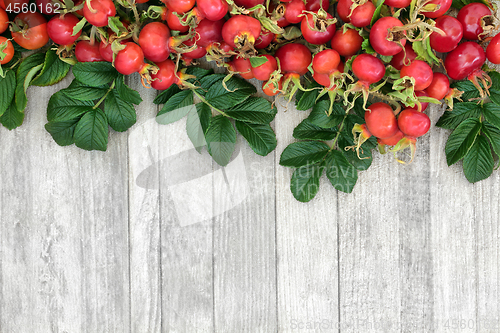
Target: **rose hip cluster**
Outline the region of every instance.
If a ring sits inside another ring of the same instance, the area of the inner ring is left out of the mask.
[[[0,0],[0,34],[10,28],[12,38],[0,37],[3,52],[2,65],[11,60],[14,51],[11,39],[25,49],[33,50],[43,47],[50,39],[59,46],[60,57],[80,62],[109,61],[123,75],[138,73],[155,89],[164,90],[175,84],[184,86],[187,77],[179,67],[193,65],[196,59],[205,57],[224,67],[232,74],[262,81],[263,92],[271,96],[281,93],[290,98],[299,89],[303,89],[301,77],[309,74],[322,88],[321,94],[328,93],[333,101],[341,101],[349,108],[360,95],[364,98],[366,124],[354,128],[361,133],[358,146],[371,135],[377,137],[380,145],[413,146],[416,138],[425,134],[430,129],[430,119],[424,112],[428,103],[443,100],[451,104],[453,97],[459,97],[460,92],[450,88],[450,80],[470,79],[485,98],[492,81],[481,68],[487,59],[495,64],[500,64],[500,35],[492,36],[497,20],[489,7],[482,3],[471,3],[461,9],[456,17],[446,15],[452,4],[451,0],[418,0],[410,8],[410,0],[386,0],[379,12],[372,0],[339,0],[333,7],[328,0],[275,0],[268,2],[261,0],[162,0],[163,6],[136,5],[148,1],[79,0],[74,7],[63,6],[61,13],[36,12],[20,13],[10,20],[5,10],[12,2],[28,4],[28,0]],[[440,68],[424,55],[435,52],[442,53],[444,68]],[[381,93],[381,86],[391,86],[402,94]],[[401,7],[410,14],[403,20],[398,13]],[[366,107],[368,96],[381,100]],[[421,47],[428,38],[431,50]],[[52,0],[36,0],[46,3]]]

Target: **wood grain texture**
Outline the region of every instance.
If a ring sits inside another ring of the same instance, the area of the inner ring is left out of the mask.
[[[338,220],[337,193],[325,178],[321,177],[320,190],[316,198],[308,203],[301,203],[295,200],[290,190],[290,178],[293,170],[279,165],[279,157],[286,146],[294,140],[292,136],[293,129],[307,116],[309,112],[297,111],[292,103],[287,106],[283,99],[278,99],[278,112],[275,122],[275,129],[278,140],[278,145],[276,151],[276,215],[278,287],[278,328],[280,332],[288,332],[313,325],[315,331],[320,331],[320,324],[336,327],[339,321],[338,284],[338,243],[337,224]]]
[[[474,189],[475,207],[484,207],[484,209],[476,209],[474,219],[477,225],[475,236],[477,240],[475,251],[476,255],[475,259],[477,267],[477,299],[475,325],[473,325],[477,332],[496,332],[500,331],[500,305],[498,300],[500,299],[500,271],[499,267],[500,259],[500,218],[499,205],[500,181],[498,171],[491,178],[476,184]],[[471,322],[467,322],[467,326],[470,326]]]
[[[478,269],[478,245],[495,248],[498,254],[498,244],[486,244],[487,239],[479,238],[477,230],[480,224],[488,226],[488,223],[496,223],[492,221],[478,221],[476,216],[497,208],[488,206],[482,203],[478,206],[475,188],[479,185],[473,185],[468,183],[463,173],[461,162],[450,167],[446,166],[446,158],[443,148],[450,132],[442,129],[433,128],[430,133],[430,148],[432,152],[430,162],[433,183],[430,190],[431,216],[432,233],[430,239],[432,246],[432,263],[434,271],[434,297],[433,308],[435,320],[435,331],[466,332],[483,332],[482,328],[477,328],[477,318],[478,304],[484,302],[478,299],[479,274]],[[483,285],[488,284],[498,285],[498,282],[488,281],[483,281]],[[438,115],[434,115],[433,122],[437,121]],[[481,251],[481,257],[488,254]],[[466,322],[465,328],[459,326]],[[493,266],[488,269],[498,269]]]
[[[277,328],[276,297],[275,196],[274,184],[275,180],[274,166],[275,156],[274,152],[265,157],[256,155],[241,136],[238,136],[237,150],[235,158],[224,170],[227,177],[214,177],[214,185],[215,193],[223,193],[230,188],[230,195],[217,196],[222,213],[214,218],[214,296],[215,330],[219,332],[275,332]]]
[[[105,331],[112,332],[129,332],[128,251],[128,219],[126,141],[124,136],[113,135],[107,153],[83,151],[73,147],[58,147],[43,127],[46,122],[46,107],[49,97],[56,91],[68,85],[72,78],[68,77],[56,86],[42,89],[30,89],[25,122],[21,128],[9,132],[2,127],[1,218],[2,257],[0,270],[2,275],[2,290],[0,300],[2,332],[38,331],[49,332]]]
[[[448,168],[443,150],[450,131],[436,128],[418,141],[419,150],[413,165],[401,166],[389,155],[376,155],[370,169],[361,173],[353,194],[338,193],[323,175],[318,196],[306,205],[295,200],[290,191],[291,169],[278,165],[282,150],[293,141],[292,129],[309,114],[279,100],[275,128],[278,139],[278,149],[266,157],[256,156],[240,136],[231,162],[223,169],[215,164],[205,149],[199,155],[185,133],[186,118],[170,125],[159,125],[153,120],[158,108],[151,103],[157,93],[142,88],[136,75],[128,79],[145,100],[137,109],[138,123],[126,133],[111,132],[108,152],[87,152],[74,147],[58,147],[44,128],[47,100],[56,91],[70,84],[71,76],[52,88],[30,88],[25,124],[12,132],[0,127],[0,191],[0,332],[221,332],[500,332],[500,280],[499,173],[474,185],[467,183],[460,163]],[[444,110],[434,107],[429,113],[433,125]]]
[[[432,183],[430,168],[430,156],[433,152],[429,148],[429,136],[418,138],[417,147],[417,152],[414,162],[409,165],[395,165],[398,169],[397,177],[398,181],[397,198],[394,205],[400,219],[399,230],[399,283],[401,290],[400,296],[401,312],[399,316],[399,326],[403,332],[427,332],[433,329],[434,319],[432,304],[434,293],[432,257],[432,249],[431,244],[428,240],[431,235],[431,211],[430,190]],[[432,115],[436,111],[434,106],[429,106],[427,113]],[[390,177],[389,173],[386,177]]]
[[[398,192],[398,178],[394,176],[401,167],[389,155],[381,156],[374,153],[374,160],[371,167],[366,171],[359,173],[358,183],[351,194],[339,194],[338,202],[339,230],[339,262],[340,332],[394,332],[399,331],[401,309],[402,285],[400,263],[400,229],[406,214],[397,210]]]
[[[154,118],[157,112],[157,106],[152,103],[157,93],[152,89],[143,89],[137,74],[128,78],[129,85],[140,92],[143,102],[136,107],[137,115],[137,124],[129,130],[128,143],[129,179],[128,177],[129,197],[130,267],[131,327],[133,332],[161,332],[161,284],[160,229],[159,182],[158,153],[158,130]]]
[[[213,222],[213,200],[212,161],[205,149],[201,155],[195,150],[186,133],[186,117],[177,122],[167,125],[158,125],[160,178],[161,259],[162,283],[162,329],[166,331],[179,332],[206,332],[213,331],[214,320],[213,279]]]

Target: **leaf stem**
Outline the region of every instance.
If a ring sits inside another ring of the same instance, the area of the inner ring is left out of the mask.
[[[98,108],[103,101],[104,101],[107,96],[111,91],[114,87],[115,85],[115,81],[114,79],[110,87],[106,93],[97,103],[92,109],[94,109]]]
[[[214,106],[207,102],[205,98],[194,89],[193,90],[193,91],[198,97],[201,101],[209,106],[213,109],[215,110],[226,117],[231,118],[226,113],[221,110],[214,107]]]
[[[347,109],[343,119],[341,123],[338,131],[330,149],[329,152],[331,152],[335,147],[341,132],[342,132],[344,125],[346,119],[349,113],[350,109],[348,107]]]
[[[330,153],[335,147],[339,137],[344,125],[345,119],[347,118],[347,114],[346,114],[343,119],[341,123],[338,131],[330,149],[329,150]]]
[[[11,67],[10,65],[10,69],[12,69],[19,63],[23,60],[25,59],[23,58],[19,58]]]

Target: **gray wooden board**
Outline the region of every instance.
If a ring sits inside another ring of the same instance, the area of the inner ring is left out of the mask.
[[[129,245],[130,261],[130,284],[131,324],[132,332],[159,332],[161,327],[161,277],[160,226],[158,160],[158,134],[154,119],[158,108],[152,103],[157,93],[151,89],[143,89],[138,74],[128,77],[128,82],[131,87],[140,91],[143,102],[136,107],[137,115],[137,123],[128,133],[128,150],[129,172],[128,178],[129,198],[129,216],[130,241]]]
[[[296,331],[397,332],[500,332],[499,219],[499,171],[489,179],[471,186],[465,179],[460,164],[447,168],[443,147],[450,132],[436,128],[418,141],[419,149],[415,162],[407,167],[397,164],[390,155],[375,155],[371,169],[359,173],[359,180],[352,194],[337,193],[323,175],[318,196],[307,204],[296,202],[289,189],[292,170],[278,165],[281,152],[292,141],[292,130],[308,114],[280,101],[274,126],[278,140],[277,150],[266,157],[256,156],[240,136],[231,163],[223,169],[214,164],[205,149],[198,155],[185,134],[185,119],[170,125],[159,125],[153,120],[158,108],[151,103],[157,92],[141,88],[137,76],[128,79],[145,100],[137,109],[138,123],[126,133],[111,133],[108,151],[104,153],[57,146],[45,129],[45,108],[51,94],[69,84],[70,78],[51,88],[30,88],[25,122],[21,128],[11,131],[1,128],[0,284],[0,332],[291,332]],[[434,106],[429,113],[434,124],[444,110]]]
[[[1,127],[0,134],[2,144],[1,201],[1,264],[0,268],[2,287],[0,295],[1,332],[68,332],[90,331],[129,332],[130,315],[129,308],[129,289],[127,165],[126,135],[111,135],[111,141],[107,152],[86,152],[73,147],[59,147],[45,130],[47,101],[54,92],[68,85],[70,81],[69,77],[56,86],[42,89],[30,88],[28,95],[29,101],[23,126],[10,132]]]
[[[339,313],[338,276],[338,222],[337,193],[323,176],[320,185],[320,191],[315,199],[308,203],[302,203],[295,200],[290,190],[290,179],[292,172],[289,168],[285,168],[278,165],[280,154],[287,145],[294,141],[292,135],[293,129],[307,116],[309,112],[297,111],[292,103],[288,104],[282,99],[278,99],[276,104],[278,108],[278,114],[275,121],[278,144],[276,156],[276,218],[278,267],[278,316],[279,330],[288,332],[306,328],[313,325],[314,331],[319,331],[318,323],[326,322],[331,323],[336,327]]]
[[[277,330],[276,268],[275,191],[275,165],[276,151],[264,157],[256,155],[242,136],[238,136],[236,151],[230,164],[221,170],[214,162],[213,184],[214,194],[214,208],[222,212],[213,218],[213,261],[214,295],[214,320],[215,330],[221,332],[273,332]],[[263,96],[260,86],[258,95]]]

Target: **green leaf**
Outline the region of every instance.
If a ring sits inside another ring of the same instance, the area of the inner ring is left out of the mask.
[[[18,74],[22,77],[18,77],[18,81],[19,80],[24,82],[24,78],[27,74],[32,68],[44,63],[45,58],[44,53],[36,53],[29,56],[23,60],[19,68],[18,69]]]
[[[113,89],[106,98],[104,106],[104,110],[107,117],[108,122],[111,128],[116,131],[121,132],[125,131],[135,124],[137,119],[136,116],[136,112],[133,104],[129,102],[122,99],[117,91]]]
[[[460,123],[467,119],[472,118],[478,118],[482,109],[480,106],[475,103],[471,102],[465,102],[461,103],[456,103],[452,111],[445,111],[441,117],[436,124],[437,127],[448,129],[453,129],[457,127]]]
[[[280,165],[290,167],[295,167],[297,168],[306,165],[314,164],[320,161],[325,157],[328,152],[330,148],[328,145],[322,142],[314,141],[304,141],[292,143],[285,148],[281,155],[280,160]]]
[[[40,86],[49,86],[61,81],[65,77],[66,77],[70,69],[70,65],[60,60],[58,56],[54,50],[50,49],[46,51],[44,63],[41,72],[35,77],[31,83],[31,85]]]
[[[500,73],[493,71],[488,73],[488,74],[492,80],[492,86],[489,90],[490,96],[490,100],[498,105],[500,105]]]
[[[18,68],[16,78],[16,83],[15,100],[17,109],[19,112],[23,112],[27,105],[27,100],[26,91],[30,83],[33,76],[35,76],[37,71],[43,67],[43,63],[45,58],[43,53],[36,53],[26,58],[25,58]]]
[[[263,56],[254,56],[256,57],[252,57],[249,59],[252,67],[255,68],[260,66],[264,64],[268,61],[267,57]]]
[[[445,150],[447,161],[448,166],[449,166],[457,162],[463,158],[473,144],[481,128],[481,124],[478,119],[472,118],[474,119],[468,119],[464,121],[451,133],[445,146]]]
[[[102,61],[104,62],[79,62],[74,65],[72,71],[76,79],[81,82],[89,86],[96,87],[112,82],[119,74],[110,62]]]
[[[49,132],[56,143],[61,146],[65,146],[70,145],[74,143],[74,132],[77,124],[79,120],[79,118],[62,121],[49,122],[45,125],[45,129]]]
[[[73,99],[84,101],[93,101],[101,98],[105,95],[109,88],[106,84],[100,87],[91,87],[86,85],[75,79],[69,86],[69,87],[62,90],[67,96]]]
[[[197,90],[197,92],[204,96],[207,92],[210,87],[217,83],[222,85],[221,81],[222,82],[226,76],[225,74],[212,74],[210,75],[204,76],[203,78],[199,80],[200,85],[200,89]]]
[[[164,104],[173,96],[181,91],[181,90],[178,86],[174,84],[167,89],[163,91],[159,94],[157,96],[152,103],[157,104]]]
[[[417,55],[417,59],[426,61],[427,63],[432,64],[434,63],[439,64],[439,59],[435,56],[429,43],[427,42],[431,40],[427,37],[427,41],[416,41],[412,43],[412,47],[415,52]]]
[[[208,88],[208,90],[205,96],[206,102],[213,107],[222,110],[226,110],[242,102],[256,92],[256,88],[250,83],[242,79],[231,77],[226,83],[227,90],[223,85],[222,81],[218,81]]]
[[[84,26],[87,22],[87,21],[84,16],[73,28],[72,35],[70,36],[75,36],[79,33],[78,32],[82,31],[82,30]],[[66,5],[68,6],[67,2]],[[68,8],[70,8],[69,6]]]
[[[352,71],[352,64],[355,59],[357,56],[358,55],[354,55],[349,58],[349,59],[345,61],[344,68],[344,72],[347,73],[350,71]],[[368,41],[367,36],[365,40],[367,40],[369,45],[369,39]]]
[[[175,122],[187,115],[191,111],[195,109],[193,102],[193,94],[192,90],[183,90],[170,98],[168,102],[164,106],[158,113],[156,117],[156,121],[160,124],[167,124]]]
[[[355,113],[354,117],[356,115],[364,120],[365,110],[363,106],[363,102],[362,98],[359,98],[355,100],[354,105],[352,109]],[[368,102],[367,101],[366,105],[367,109],[371,104],[372,103]],[[338,105],[341,106],[339,107],[343,109],[343,107],[342,105]],[[345,112],[346,111],[342,112],[345,113]]]
[[[491,8],[493,9],[493,7],[491,3],[488,2],[490,1],[484,0],[453,0],[451,6],[455,8],[460,9],[466,5],[470,4],[471,3],[475,3],[477,2],[485,4]]]
[[[327,115],[330,105],[330,100],[322,100],[315,104],[308,118],[311,123],[317,126],[324,128],[332,128],[336,126],[341,123],[345,115],[345,111],[341,105],[342,104],[335,103],[333,106],[332,112],[330,116]]]
[[[343,131],[340,136],[338,142],[339,147],[343,154],[351,165],[353,165],[357,170],[364,171],[368,169],[371,165],[373,160],[369,141],[364,142],[359,151],[359,159],[355,149],[351,148],[345,149],[348,147],[354,147],[355,145],[352,136],[347,133]]]
[[[107,149],[108,137],[108,125],[106,116],[99,108],[93,109],[85,114],[77,123],[74,133],[74,142],[77,147],[87,150],[99,150],[104,151]]]
[[[125,76],[121,74],[119,74],[115,82],[116,84],[116,89],[121,99],[127,102],[138,105],[142,102],[142,99],[139,93],[124,83]]]
[[[375,51],[371,45],[369,40],[367,37],[362,43],[362,50],[366,52],[364,53],[370,54],[374,54],[375,52]]]
[[[482,111],[485,118],[488,122],[492,124],[498,128],[500,128],[500,105],[499,105],[492,103],[485,103],[483,106]]]
[[[20,46],[20,45],[16,43],[12,43],[14,47],[15,51],[20,52],[29,52],[30,50],[24,48]]]
[[[267,124],[271,122],[274,118],[277,112],[277,110],[270,102],[263,98],[259,97],[250,97],[241,103],[233,107],[228,109],[225,112],[228,116],[234,119],[247,122],[258,124]]]
[[[304,140],[315,140],[326,141],[333,140],[335,137],[337,132],[335,129],[327,128],[323,128],[316,125],[312,124],[308,118],[306,118],[294,129],[293,133],[293,137],[297,139]]]
[[[0,122],[1,122],[3,126],[10,130],[16,128],[22,124],[24,119],[24,112],[20,112],[17,108],[14,100],[13,100],[10,106],[3,114],[0,118]]]
[[[40,70],[43,66],[43,64],[40,64],[40,65],[33,67],[27,74],[24,80],[23,89],[24,89],[24,93],[26,93],[27,89],[30,85],[33,78]]]
[[[301,202],[307,202],[313,199],[319,190],[319,181],[324,169],[319,163],[318,164],[303,166],[295,170],[292,176],[290,185],[290,189],[295,199]]]
[[[226,116],[219,115],[212,118],[205,136],[207,142],[208,150],[215,162],[222,166],[226,166],[229,162],[232,154],[235,148],[236,136],[236,132],[231,122]]]
[[[347,193],[351,193],[355,185],[358,178],[357,169],[349,163],[345,156],[341,152],[336,150],[332,150],[326,157],[324,164],[326,168],[326,175],[335,189]]]
[[[62,90],[52,95],[49,101],[47,108],[47,121],[60,121],[73,119],[81,117],[85,113],[89,111],[94,107],[94,103],[91,101],[82,101],[74,99],[68,96]]]
[[[192,83],[196,80],[198,80],[198,81],[202,78],[208,75],[213,74],[213,69],[206,69],[199,67],[191,66],[187,68],[186,73],[187,74],[193,75],[197,78],[195,79],[191,79],[187,81]]]
[[[256,124],[237,121],[236,120],[235,124],[238,131],[247,141],[252,149],[255,153],[262,156],[266,156],[276,148],[277,143],[276,136],[273,130],[269,124]]]
[[[110,28],[116,35],[120,35],[121,33],[122,32],[126,30],[125,26],[124,26],[119,17],[113,16],[112,16],[108,18],[108,24]]]
[[[16,85],[16,76],[14,70],[7,70],[4,77],[0,77],[0,116],[4,114],[4,113],[10,106],[14,98],[15,89]]]
[[[394,56],[380,56],[380,61],[381,59],[384,63],[389,64],[391,61],[393,57]]]
[[[495,126],[492,125],[487,122],[483,122],[482,130],[483,132],[488,138],[495,153],[500,156],[500,129]]]
[[[297,110],[304,110],[302,111],[308,110],[314,107],[318,96],[320,91],[319,89],[314,89],[320,87],[320,85],[314,81],[309,85],[308,84],[307,89],[312,89],[307,91],[302,92],[301,90],[298,91],[296,95],[296,102],[295,100]]]
[[[453,0],[451,6],[455,8],[460,9],[464,6],[463,1],[464,0]]]
[[[440,60],[435,54],[430,44],[430,38],[426,38],[425,41],[425,48],[427,52],[430,61],[427,62],[432,65],[433,63],[436,64],[440,64]]]
[[[464,81],[457,81],[451,84],[450,86],[464,92],[462,96],[461,97],[462,100],[467,102],[468,101],[472,99],[478,98],[480,97],[480,93],[479,92],[472,82],[467,80],[462,80]]]
[[[377,6],[372,17],[370,24],[370,26],[374,26],[372,25],[379,19],[381,10],[384,3],[384,0],[380,1],[375,5]]]
[[[479,135],[473,145],[467,153],[464,158],[463,165],[464,174],[469,182],[474,183],[482,180],[488,178],[492,174],[494,166],[494,161],[488,141],[485,137]]]
[[[187,134],[194,146],[197,151],[201,153],[201,148],[206,145],[205,134],[210,124],[211,113],[211,109],[207,104],[203,103],[196,103],[196,109],[190,111],[187,116],[186,124],[186,128]]]
[[[464,92],[461,98],[463,101],[467,101],[476,99],[480,97],[480,94],[478,90],[471,81],[467,80],[461,80],[463,81],[458,81],[451,84],[451,88],[456,88],[459,90]],[[488,73],[492,81],[492,86],[488,89],[490,94],[490,98],[492,102],[500,105],[500,73],[493,71]],[[477,83],[484,89],[483,83],[482,85],[480,81]]]

